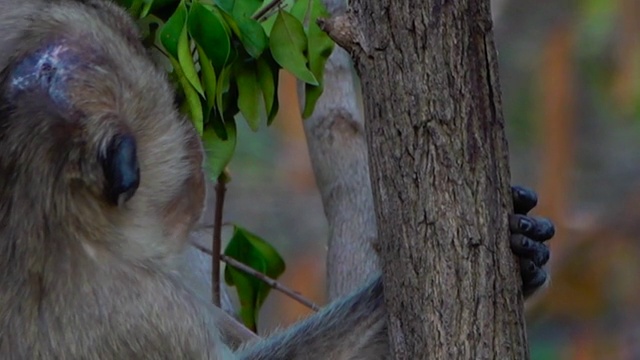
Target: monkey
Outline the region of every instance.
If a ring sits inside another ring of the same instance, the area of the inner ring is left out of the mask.
[[[0,0],[0,127],[0,359],[118,359],[137,358],[160,359],[311,359],[386,359],[389,355],[382,281],[379,275],[360,289],[289,328],[234,349],[225,343],[213,306],[194,294],[179,269],[187,243],[187,238],[202,213],[205,198],[204,153],[199,136],[189,121],[174,107],[174,92],[163,70],[154,65],[142,44],[135,23],[122,8],[107,0]],[[543,267],[550,257],[546,243],[556,232],[550,220],[526,215],[538,203],[536,193],[523,187],[512,187],[514,214],[510,216],[511,250],[519,258],[523,292],[529,296],[549,278]]]

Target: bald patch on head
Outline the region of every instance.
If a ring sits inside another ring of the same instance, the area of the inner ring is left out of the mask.
[[[67,85],[68,81],[79,68],[87,66],[89,62],[80,54],[78,49],[70,45],[68,40],[60,40],[48,44],[28,54],[16,63],[9,76],[7,96],[9,101],[13,100],[22,93],[29,92],[42,92],[48,95],[55,104],[64,108],[70,108],[70,102]]]

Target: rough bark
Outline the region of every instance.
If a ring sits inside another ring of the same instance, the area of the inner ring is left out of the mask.
[[[303,122],[311,161],[323,204],[329,227],[327,261],[327,284],[329,300],[333,300],[347,295],[360,286],[370,277],[380,269],[377,255],[372,246],[377,240],[377,233],[369,173],[367,146],[364,131],[365,120],[357,96],[360,91],[350,56],[341,47],[337,47],[325,66],[324,80],[325,92],[318,101],[313,115]],[[347,9],[345,0],[324,0],[323,2],[332,16],[343,15]],[[501,12],[506,0],[493,0],[492,5],[494,22]],[[302,94],[299,99],[305,100]]]
[[[329,299],[333,300],[347,295],[364,284],[369,277],[379,270],[377,255],[371,245],[376,239],[376,226],[368,164],[368,157],[364,129],[364,119],[358,97],[357,81],[349,55],[342,48],[336,47],[325,68],[324,83],[324,92],[318,101],[313,115],[303,122],[311,161],[323,204],[329,227],[329,235],[327,257],[327,283]],[[325,5],[332,15],[344,14],[346,8],[346,0],[324,0]],[[305,98],[300,90],[302,100]]]
[[[528,354],[518,271],[508,245],[507,213],[511,210],[507,151],[502,114],[497,65],[488,0],[379,0],[375,1],[353,0],[351,15],[324,24],[333,38],[351,51],[362,80],[372,189],[379,231],[380,254],[385,286],[385,300],[388,310],[391,349],[397,359],[528,359]]]

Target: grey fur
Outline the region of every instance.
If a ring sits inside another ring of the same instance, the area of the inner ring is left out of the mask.
[[[380,280],[291,328],[244,347],[236,355],[222,342],[215,310],[195,294],[181,271],[187,236],[201,214],[204,200],[203,152],[195,130],[173,107],[173,94],[162,70],[155,68],[137,38],[137,29],[126,13],[108,1],[36,0],[0,0],[0,151],[0,359],[326,359],[383,359],[386,347],[382,290]],[[141,180],[135,195],[119,207],[108,202],[104,195],[105,178],[99,159],[113,135],[132,134],[137,143]],[[64,44],[65,57],[57,58],[52,51],[51,44]]]

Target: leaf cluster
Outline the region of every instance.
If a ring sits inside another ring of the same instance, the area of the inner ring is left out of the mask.
[[[120,0],[121,5],[125,6],[138,21],[143,33],[145,44],[160,53],[176,86],[181,110],[188,115],[204,142],[208,155],[208,171],[212,179],[217,179],[231,160],[236,146],[236,118],[239,113],[253,131],[257,131],[263,118],[269,126],[279,110],[278,83],[280,69],[286,70],[305,83],[305,102],[302,117],[309,117],[323,90],[322,78],[325,64],[335,45],[316,23],[316,19],[329,15],[320,0]]]

